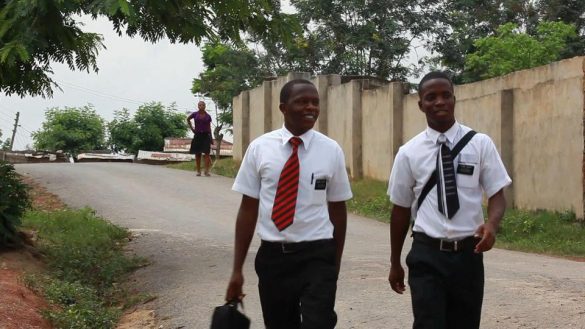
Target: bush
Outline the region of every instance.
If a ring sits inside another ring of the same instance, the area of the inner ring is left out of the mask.
[[[31,204],[27,187],[21,182],[12,165],[5,162],[0,161],[0,246],[12,246],[21,242],[17,232],[17,227],[20,225],[22,216]]]

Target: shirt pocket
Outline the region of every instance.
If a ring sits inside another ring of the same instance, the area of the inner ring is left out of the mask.
[[[317,175],[313,174],[311,181],[311,200],[310,205],[321,205],[326,204],[327,196],[327,190],[329,186],[329,177],[322,175]]]
[[[459,161],[456,170],[457,178],[457,186],[465,188],[475,188],[479,186],[479,157],[477,154],[461,153],[459,157]]]

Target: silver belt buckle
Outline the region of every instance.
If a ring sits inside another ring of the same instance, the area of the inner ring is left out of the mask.
[[[453,241],[442,240],[441,238],[440,243],[440,251],[448,251],[446,252],[458,251],[458,242],[457,240]],[[452,248],[451,248],[444,246],[444,242],[445,243],[448,245],[452,245]]]

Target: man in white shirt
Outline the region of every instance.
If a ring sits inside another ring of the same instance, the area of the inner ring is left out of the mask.
[[[391,267],[388,279],[392,289],[400,295],[405,291],[404,272],[400,258],[404,242],[412,216],[413,224],[413,245],[405,261],[409,268],[408,281],[411,291],[414,319],[414,328],[479,328],[484,286],[484,273],[482,253],[491,249],[495,242],[495,237],[506,206],[503,190],[511,182],[494,144],[487,135],[471,133],[467,142],[457,156],[452,156],[455,147],[471,129],[457,122],[454,115],[455,101],[453,84],[448,75],[441,72],[431,72],[421,79],[418,88],[420,110],[425,113],[428,127],[400,148],[396,156],[389,181],[388,194],[393,205],[391,217]],[[488,197],[488,219],[484,221],[482,206],[483,192]],[[425,188],[432,175],[435,179]]]
[[[265,326],[271,329],[303,328],[326,329],[335,327],[337,318],[334,308],[337,281],[345,238],[347,215],[345,203],[352,195],[346,170],[343,151],[335,141],[312,129],[319,114],[319,96],[315,87],[310,81],[298,79],[287,82],[281,90],[279,110],[284,114],[284,127],[265,134],[252,141],[246,152],[232,189],[243,194],[236,221],[235,250],[233,269],[226,295],[228,301],[243,298],[242,288],[244,280],[242,269],[257,222],[261,245],[255,258],[255,268],[259,278],[259,291]]]

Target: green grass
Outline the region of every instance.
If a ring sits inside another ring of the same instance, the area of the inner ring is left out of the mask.
[[[585,257],[585,222],[578,221],[572,212],[529,211],[514,209],[508,209],[504,217],[497,238],[496,247],[506,249],[561,256]],[[354,198],[348,202],[348,210],[353,213],[385,222],[389,222],[391,206],[386,193],[388,183],[369,179],[351,181]]]
[[[355,180],[351,182],[351,187],[353,194],[353,198],[347,202],[348,211],[367,217],[372,218],[386,222],[389,222],[391,204],[387,195],[386,196],[387,187],[387,183],[371,179]]]
[[[27,281],[30,287],[41,292],[51,302],[57,306],[45,311],[46,316],[56,328],[104,329],[114,328],[120,314],[118,305],[128,297],[121,284],[133,270],[145,264],[145,260],[134,257],[127,257],[122,249],[128,240],[129,232],[99,218],[89,208],[79,210],[64,210],[52,212],[44,212],[32,211],[27,213],[23,219],[23,228],[35,230],[38,235],[37,248],[45,257],[45,261],[48,266],[48,274]]]
[[[561,213],[546,211],[526,211],[511,209],[507,211],[502,223],[495,247],[516,250],[554,255],[585,257],[585,222],[580,222],[576,220],[574,213],[570,212]]]
[[[212,168],[211,172],[218,175],[234,178],[236,175],[239,168],[239,163],[235,161],[231,158],[220,158],[215,164]],[[170,168],[191,171],[195,171],[195,165],[193,160],[188,162],[183,162],[175,164],[170,164],[166,166]]]

